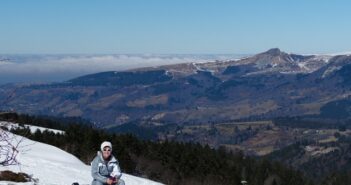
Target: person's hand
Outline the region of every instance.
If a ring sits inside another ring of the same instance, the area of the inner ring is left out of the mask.
[[[112,177],[111,179],[113,182],[113,184],[117,184],[118,180],[116,177]]]
[[[116,182],[111,179],[109,177],[106,182],[108,185],[111,185]]]
[[[113,180],[113,184],[117,184],[118,183],[118,179],[114,179],[116,180]]]

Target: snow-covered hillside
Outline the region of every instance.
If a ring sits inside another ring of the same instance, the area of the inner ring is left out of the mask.
[[[43,185],[70,185],[74,182],[78,182],[80,184],[90,184],[92,180],[90,173],[90,166],[86,165],[74,156],[56,147],[24,138],[23,142],[20,145],[20,153],[17,159],[21,164],[17,166],[0,166],[0,171],[9,170],[15,172],[23,172],[33,176],[33,178],[38,179],[38,184]],[[160,183],[126,174],[122,174],[122,178],[126,183],[128,185],[160,185]],[[23,137],[7,133],[16,138],[11,142],[15,143],[23,138]],[[0,185],[15,184],[16,183],[0,181]],[[17,183],[18,184],[30,185],[35,183],[34,182],[29,183]]]
[[[35,133],[37,130],[41,130],[39,131],[44,132],[46,130],[52,132],[56,133],[55,134],[59,133],[57,134],[64,134],[64,131],[60,130],[53,129],[41,127],[32,125],[24,124],[22,125],[24,126],[20,126],[20,124],[16,123],[9,122],[5,121],[0,121],[0,126],[3,127],[7,128],[8,130],[20,128],[24,128],[25,127],[30,129],[31,133]]]

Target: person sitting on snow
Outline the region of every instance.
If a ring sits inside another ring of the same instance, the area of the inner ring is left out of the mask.
[[[102,150],[100,151],[99,151],[97,155],[94,159],[91,164],[91,173],[93,178],[92,185],[125,185],[125,183],[121,178],[122,174],[120,169],[119,164],[115,157],[111,154],[112,152],[112,145],[109,141],[104,141],[101,145],[100,149]]]

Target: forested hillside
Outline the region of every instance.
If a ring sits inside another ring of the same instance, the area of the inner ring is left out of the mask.
[[[117,157],[124,172],[145,177],[168,184],[233,184],[240,185],[242,180],[247,180],[250,184],[261,185],[296,185],[313,184],[300,173],[276,162],[273,163],[264,159],[256,159],[246,156],[241,153],[235,153],[229,152],[222,148],[216,150],[209,147],[198,144],[184,143],[180,143],[168,141],[160,142],[153,142],[145,140],[141,140],[131,135],[119,135],[106,133],[105,131],[95,129],[91,126],[87,124],[78,124],[76,123],[64,124],[59,121],[48,118],[33,117],[12,113],[8,114],[1,114],[0,119],[6,121],[25,123],[31,123],[35,120],[38,124],[49,125],[53,128],[59,128],[65,131],[65,134],[56,134],[47,131],[41,132],[39,130],[33,134],[27,129],[19,129],[11,131],[34,140],[50,144],[58,147],[73,154],[89,165],[96,153],[102,140],[109,140],[113,143],[114,153]]]

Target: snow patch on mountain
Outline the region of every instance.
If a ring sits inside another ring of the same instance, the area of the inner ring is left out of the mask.
[[[59,130],[55,129],[51,129],[42,127],[36,126],[25,124],[24,123],[22,127],[20,124],[16,123],[9,122],[5,121],[0,121],[0,126],[3,127],[7,128],[7,130],[15,129],[20,128],[29,128],[31,132],[31,133],[35,133],[38,129],[39,130],[42,132],[47,131],[52,132],[56,134],[63,134],[66,132]]]
[[[302,69],[308,71],[311,69],[306,66],[308,64],[304,62],[297,63],[297,65]]]
[[[342,52],[327,54],[331,56],[345,55],[350,56],[351,55],[351,51],[344,51],[346,52]]]
[[[212,74],[216,73],[215,72],[214,70],[209,69],[205,69],[198,65],[196,64],[198,63],[192,63],[192,64],[195,68],[197,70],[194,70],[194,73],[197,73],[198,71],[209,72]]]
[[[330,55],[317,55],[314,57],[316,60],[320,60],[326,62],[324,63],[329,63],[329,60],[334,56]]]
[[[330,67],[326,70],[324,72],[322,76],[322,78],[325,78],[326,77],[335,71],[337,71],[341,69],[343,67],[341,66],[332,66]]]

